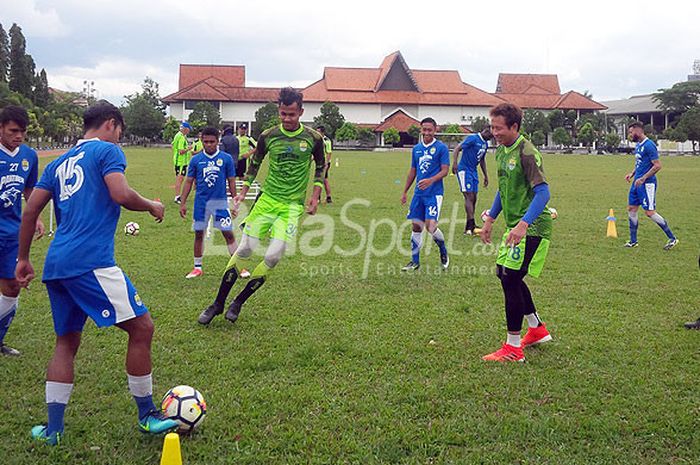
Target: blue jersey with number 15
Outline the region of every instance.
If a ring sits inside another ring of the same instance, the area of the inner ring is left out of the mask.
[[[120,214],[120,206],[111,197],[104,179],[110,173],[124,173],[126,166],[126,157],[117,145],[96,139],[78,141],[77,145],[48,165],[36,187],[50,192],[53,199],[58,228],[48,251],[44,268],[43,280],[45,281],[79,276],[94,269],[115,266],[114,249],[114,238],[116,227]]]

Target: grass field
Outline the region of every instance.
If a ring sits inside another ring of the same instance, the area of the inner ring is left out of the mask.
[[[628,186],[622,177],[634,162],[630,156],[545,155],[545,168],[559,215],[545,272],[539,279],[529,281],[538,310],[554,336],[554,343],[526,351],[527,364],[485,364],[479,357],[499,347],[505,332],[502,293],[493,272],[494,257],[474,239],[461,236],[464,215],[455,177],[448,178],[442,220],[450,220],[454,211],[460,221],[442,221],[447,237],[453,223],[452,272],[436,273],[439,257],[432,243],[421,272],[406,276],[397,271],[408,259],[392,243],[392,224],[402,225],[406,209],[398,203],[408,164],[408,153],[338,153],[339,166],[331,168],[335,203],[319,210],[336,221],[332,241],[346,251],[361,249],[360,253],[345,257],[333,251],[314,257],[297,252],[285,258],[232,325],[219,316],[208,328],[196,324],[197,315],[212,300],[226,256],[205,256],[205,277],[189,282],[183,276],[193,267],[190,222],[180,219],[173,199],[169,150],[127,149],[129,182],[146,196],[167,199],[166,220],[158,226],[145,214],[123,212],[116,238],[117,261],[134,282],[155,320],[154,373],[156,397],[177,384],[189,384],[203,391],[210,411],[200,431],[182,442],[185,464],[349,463],[638,464],[700,464],[700,350],[700,333],[683,330],[682,322],[700,316],[700,293],[698,265],[700,157],[663,158],[658,206],[682,242],[672,252],[662,251],[666,236],[649,219],[641,219],[639,249],[621,248],[628,235],[625,208]],[[77,360],[76,385],[67,413],[65,441],[59,449],[34,445],[29,436],[30,426],[45,421],[44,378],[54,339],[46,289],[37,281],[21,297],[20,311],[5,341],[23,352],[22,358],[0,358],[1,389],[5,405],[0,426],[0,464],[158,464],[162,440],[141,435],[136,429],[136,409],[126,387],[124,364],[126,335],[115,329],[98,330],[89,322]],[[616,208],[620,239],[605,238],[607,209]],[[40,269],[49,241],[44,238],[32,251],[34,265]],[[125,237],[120,231],[127,220],[141,223],[141,236]],[[496,186],[482,190],[478,212],[490,206]],[[369,207],[357,203],[346,210],[350,223],[339,220],[345,202],[366,198]],[[322,224],[304,224],[300,233],[307,242]],[[380,252],[366,264],[367,241]],[[404,227],[400,245],[407,249],[408,231]],[[496,238],[504,227],[500,220],[493,231]],[[323,239],[317,236],[309,245],[318,248]],[[492,184],[497,180],[490,155]]]

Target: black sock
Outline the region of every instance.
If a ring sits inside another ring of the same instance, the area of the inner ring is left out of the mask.
[[[475,220],[473,219],[468,219],[466,224],[466,228],[467,230],[471,230],[475,229]]]
[[[535,305],[528,287],[524,281],[521,281],[521,291],[523,296],[524,304],[524,309],[525,307],[524,314],[526,315],[533,314],[537,317],[538,321],[538,326],[542,326],[542,322],[539,319]]]
[[[235,266],[225,272],[222,278],[222,280],[214,303],[222,307],[223,307],[232,287],[235,283],[238,277],[239,273]]]
[[[256,278],[250,280],[242,291],[236,296],[234,300],[240,305],[244,304],[250,296],[258,290],[264,283],[266,279],[264,276]]]

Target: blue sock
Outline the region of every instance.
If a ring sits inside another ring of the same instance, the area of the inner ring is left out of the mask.
[[[628,212],[629,218],[630,240],[631,243],[636,243],[637,241],[638,221],[638,217],[637,212]]]
[[[660,227],[670,240],[675,240],[675,235],[673,234],[666,221],[660,214],[656,213],[649,217],[653,221]]]
[[[64,429],[64,415],[67,404],[61,403],[53,402],[47,404],[48,410],[48,417],[47,436],[53,434],[54,432],[58,432],[62,433]]]
[[[420,259],[419,257],[420,253],[420,249],[422,245],[422,232],[412,232],[411,236],[412,258],[413,263],[418,264]]]
[[[0,321],[0,345],[2,345],[5,336],[14,317],[16,313],[16,304],[10,312],[5,315]]]
[[[137,405],[138,409],[138,414],[139,420],[143,418],[149,413],[153,411],[157,410],[153,401],[152,395],[142,397],[138,397],[134,396],[134,399]]]

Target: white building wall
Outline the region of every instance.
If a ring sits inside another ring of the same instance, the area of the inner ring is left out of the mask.
[[[223,102],[221,116],[223,121],[233,122],[234,121],[255,121],[255,112],[266,103],[261,102],[259,103],[253,102]]]
[[[439,125],[450,124],[454,123],[459,124],[470,124],[472,120],[479,116],[488,118],[490,107],[449,106],[435,105],[421,105],[417,117],[419,120],[427,117],[433,117]]]
[[[377,104],[364,104],[338,103],[337,104],[346,121],[354,123],[378,124],[382,122],[381,114],[381,105]],[[320,115],[320,109],[323,103],[309,102],[304,104],[305,110],[302,119],[306,121],[310,121],[316,116]]]

